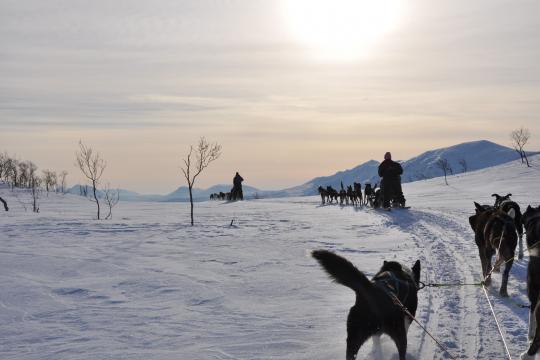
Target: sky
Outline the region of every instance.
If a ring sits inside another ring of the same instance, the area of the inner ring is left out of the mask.
[[[407,159],[424,151],[472,140],[485,139],[510,146],[509,132],[522,126],[531,130],[530,150],[540,150],[540,1],[462,0],[364,0],[243,0],[155,0],[151,1],[133,0],[0,0],[0,150],[37,164],[40,169],[68,170],[68,182],[75,185],[84,179],[74,164],[79,139],[99,152],[108,164],[103,179],[113,186],[145,193],[167,193],[186,183],[179,168],[189,149],[201,136],[222,146],[222,155],[197,179],[196,188],[231,182],[235,172],[239,170],[248,185],[270,190],[299,185],[313,178],[353,167],[371,159],[380,160],[386,151],[391,151],[396,159]]]

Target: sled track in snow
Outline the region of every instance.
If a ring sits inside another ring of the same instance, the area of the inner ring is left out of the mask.
[[[479,296],[480,288],[476,286],[434,288],[427,287],[419,292],[419,305],[417,317],[449,350],[455,356],[462,359],[488,359],[503,358],[502,346],[484,297]],[[393,213],[387,216],[388,226],[393,226],[410,235],[420,251],[418,255],[422,262],[422,281],[429,283],[452,283],[456,282],[473,283],[481,281],[481,269],[472,233],[463,219],[466,215],[430,210],[413,210],[406,212]],[[433,354],[432,359],[445,359],[449,358],[426,334],[417,327],[409,336],[409,353],[420,359],[427,359],[427,354]],[[501,277],[495,274],[491,294],[497,292]],[[512,278],[508,285],[512,286]]]

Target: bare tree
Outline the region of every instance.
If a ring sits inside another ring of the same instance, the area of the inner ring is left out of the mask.
[[[32,202],[33,212],[38,213],[39,211],[39,201],[42,189],[41,190],[42,179],[41,179],[36,175],[34,171],[30,177],[29,182],[29,186],[32,198]]]
[[[84,145],[81,140],[79,143],[79,151],[76,152],[76,163],[83,174],[92,184],[93,200],[97,206],[97,219],[100,220],[100,203],[97,194],[97,186],[106,167],[106,162],[101,157],[99,153],[94,153],[93,149]]]
[[[45,186],[45,188],[47,192],[47,197],[50,190],[55,190],[58,180],[56,172],[47,169],[42,171],[43,175],[43,182]]]
[[[527,166],[530,167],[527,156],[526,152],[524,148],[528,141],[530,137],[530,131],[526,128],[522,127],[518,129],[511,132],[510,136],[512,141],[512,145],[516,151],[520,155],[522,163],[526,163]]]
[[[58,175],[55,170],[53,173],[53,176],[51,180],[51,184],[50,184],[52,188],[53,188],[56,193],[58,193],[58,187],[59,189],[58,182]]]
[[[196,150],[192,145],[186,159],[183,159],[184,164],[181,169],[188,184],[189,193],[191,210],[191,225],[194,226],[193,205],[193,199],[192,190],[197,177],[201,174],[204,169],[208,167],[210,163],[218,159],[221,154],[221,145],[214,143],[210,145],[204,137],[200,137]]]
[[[30,178],[29,173],[29,165],[27,161],[22,161],[18,163],[18,178],[16,181],[15,187],[19,187],[23,188],[25,187],[29,187],[29,182]]]
[[[17,160],[13,158],[8,158],[5,163],[5,178],[8,183],[10,183],[12,191],[17,186],[18,176],[18,160]]]
[[[3,153],[0,153],[0,180],[4,180],[7,183],[11,182],[10,181],[11,171],[12,161],[11,157],[5,152]]]
[[[110,184],[107,183],[103,189],[103,196],[104,200],[108,207],[109,211],[105,219],[112,219],[112,210],[118,203],[120,198],[120,194],[119,189],[112,189],[110,188]]]
[[[460,164],[463,173],[466,173],[468,170],[468,166],[467,162],[464,158],[459,161],[459,166]]]
[[[6,177],[6,167],[7,161],[9,157],[7,153],[5,151],[4,153],[0,153],[0,180],[5,179]]]
[[[59,174],[60,179],[60,183],[61,189],[62,194],[65,194],[66,190],[67,183],[66,179],[68,174],[68,172],[64,170]]]
[[[27,184],[26,186],[30,188],[40,187],[42,183],[42,179],[36,174],[38,167],[31,161],[24,161],[27,165]]]
[[[449,185],[447,181],[447,174],[452,172],[451,166],[449,164],[447,159],[445,158],[439,158],[436,162],[436,166],[443,171],[446,185]]]

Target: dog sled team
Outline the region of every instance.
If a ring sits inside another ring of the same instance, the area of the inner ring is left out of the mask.
[[[214,193],[210,195],[210,200],[223,200],[232,201],[243,200],[243,194],[242,183],[244,180],[237,171],[233,180],[233,187],[230,192],[224,193],[225,192]]]
[[[335,282],[350,288],[356,293],[356,300],[348,315],[347,322],[346,360],[354,360],[360,348],[366,340],[372,337],[375,344],[379,342],[380,334],[386,334],[395,342],[400,360],[406,359],[407,339],[407,331],[415,315],[418,303],[418,292],[421,288],[420,276],[421,266],[418,260],[411,268],[394,261],[385,261],[377,274],[370,280],[348,260],[329,251],[323,250],[314,250],[312,255]],[[530,303],[528,338],[530,347],[521,355],[521,359],[534,359],[540,347],[540,206],[534,208],[529,205],[523,215],[518,204],[511,199],[511,193],[504,196],[492,194],[495,199],[494,205],[484,205],[474,202],[474,214],[469,217],[469,223],[474,233],[474,238],[478,249],[483,278],[481,286],[489,286],[493,272],[500,272],[500,267],[504,265],[499,293],[501,297],[508,297],[508,279],[517,248],[518,258],[522,259],[524,250],[522,237],[525,231],[529,261],[527,273],[527,293]],[[496,259],[492,265],[494,254]]]
[[[362,187],[361,183],[354,182],[352,186],[348,185],[346,190],[341,182],[341,188],[339,192],[330,186],[325,187],[319,186],[318,191],[321,197],[322,204],[338,203],[344,205],[364,206],[368,205],[374,208],[380,208],[389,209],[393,207],[405,208],[405,198],[402,191],[401,180],[401,176],[403,170],[400,164],[392,160],[391,153],[387,152],[384,156],[384,161],[378,166],[378,173],[381,178],[380,189],[377,183],[373,186],[369,183],[364,184],[364,193],[362,193]]]

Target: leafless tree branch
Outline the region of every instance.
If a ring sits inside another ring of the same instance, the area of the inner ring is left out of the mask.
[[[193,197],[192,190],[197,178],[209,164],[218,159],[221,154],[221,145],[214,143],[208,143],[205,137],[201,137],[195,150],[193,146],[190,146],[190,150],[187,156],[183,161],[183,165],[181,170],[187,182],[188,186],[191,209],[191,225],[194,226],[193,205]],[[192,157],[195,156],[194,163]]]
[[[100,220],[100,203],[97,194],[97,187],[106,167],[106,163],[104,159],[102,159],[99,153],[94,153],[93,149],[83,144],[82,141],[79,141],[79,151],[76,152],[76,164],[84,175],[92,183],[93,196],[97,206],[97,219]]]

